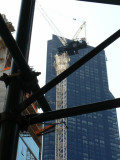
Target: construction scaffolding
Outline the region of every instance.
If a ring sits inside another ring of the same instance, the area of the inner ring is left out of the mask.
[[[0,130],[0,146],[1,150],[0,155],[0,159],[5,160],[9,159],[10,160],[15,160],[16,158],[17,146],[19,134],[20,130],[24,130],[24,124],[31,125],[61,118],[65,118],[67,117],[100,111],[120,107],[120,98],[115,99],[82,106],[75,106],[75,107],[52,111],[51,110],[50,106],[46,103],[44,95],[45,93],[66,78],[76,70],[87,62],[113,42],[120,37],[120,30],[117,31],[112,35],[87,54],[55,78],[41,88],[38,87],[38,83],[35,81],[33,81],[33,76],[31,71],[25,59],[29,54],[30,41],[31,29],[32,22],[34,11],[34,1],[26,0],[27,1],[22,0],[22,7],[20,16],[21,22],[19,25],[19,35],[16,42],[10,33],[0,14],[0,33],[13,58],[17,65],[12,66],[12,71],[16,71],[20,70],[24,78],[27,82],[29,80],[35,86],[35,90],[32,90],[33,94],[27,99],[22,102],[19,100],[22,98],[21,93],[22,88],[19,87],[17,80],[12,80],[12,84],[9,87],[9,91],[7,95],[5,108],[3,113],[0,114],[0,123],[1,121]],[[42,101],[41,107],[45,113],[39,114],[40,113],[29,115],[22,115],[21,112],[25,109],[32,103],[36,100],[40,102]],[[120,4],[117,0],[112,2],[112,4]],[[22,41],[18,41],[18,40],[22,35]],[[25,31],[26,25],[27,23],[28,27]],[[111,3],[110,0],[106,3]],[[93,2],[100,2],[97,0]],[[23,42],[24,39],[27,43]],[[16,45],[19,44],[20,48]],[[26,53],[24,49],[27,49]],[[28,37],[27,39],[24,37]],[[83,0],[86,1],[88,0]],[[32,15],[31,13],[32,10]]]
[[[1,36],[0,37],[0,78],[3,74],[4,73],[9,74],[10,70],[5,69],[5,65],[7,61],[7,58],[6,58],[9,52]],[[3,112],[4,101],[6,93],[6,88],[4,82],[0,81],[0,113]],[[4,14],[2,14],[2,16],[7,26],[11,33],[12,32],[14,31],[14,28],[11,22],[9,22]]]
[[[0,77],[4,77],[1,75],[10,74],[10,70],[11,62],[12,59],[10,55],[9,51],[4,42],[2,38],[0,36]],[[42,128],[42,124],[34,124],[36,125],[29,126],[28,131],[30,134],[30,135],[34,140],[35,141],[39,148],[40,154],[40,158],[38,159],[41,159],[42,141],[42,137],[40,136],[38,136],[34,133],[37,131]],[[4,103],[6,92],[6,87],[3,81],[1,81],[0,82],[0,113],[3,112]],[[39,106],[37,102],[35,103],[33,105],[33,103],[26,109],[22,112],[23,115],[36,114],[37,112],[37,108],[39,108]],[[7,20],[5,15],[3,14],[2,16],[4,20],[7,25],[9,30],[12,32],[14,31],[14,27],[13,27],[11,22],[7,22],[9,21]],[[25,98],[29,98],[29,96],[30,95],[26,94]],[[2,78],[0,78],[0,80],[2,80]]]

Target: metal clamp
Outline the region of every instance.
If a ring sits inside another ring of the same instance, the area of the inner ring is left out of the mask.
[[[2,123],[6,121],[10,122],[9,121],[16,123],[15,122],[19,125],[19,126],[22,132],[23,131],[27,131],[28,127],[30,123],[30,122],[29,118],[25,118],[27,117],[14,113],[10,112],[2,112],[4,113],[0,113],[0,123]]]
[[[13,79],[17,78],[18,82],[19,83],[21,88],[24,92],[31,93],[32,90],[34,86],[35,83],[36,85],[37,78],[36,77],[41,74],[40,72],[36,72],[32,71],[33,77],[33,78],[29,80],[28,78],[28,80],[24,80],[24,79],[21,73],[16,73],[9,75],[8,75],[5,73],[2,74],[4,75],[0,77],[0,79],[2,82],[3,80],[7,88],[8,85],[10,85],[12,79]]]
[[[6,86],[7,87],[10,83],[12,79],[17,77],[20,76],[20,73],[16,73],[14,74],[8,75],[5,73],[2,74],[4,75],[0,77],[0,79],[2,82],[3,80]]]

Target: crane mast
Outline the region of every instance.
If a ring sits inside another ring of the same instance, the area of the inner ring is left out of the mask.
[[[60,125],[56,125],[55,134],[55,160],[67,160],[67,128],[65,124],[67,124],[67,118],[61,118],[63,119],[58,119],[57,118],[56,123]],[[56,110],[61,109],[67,108],[67,79],[65,79],[59,83],[56,87]],[[55,57],[55,62],[54,66],[56,70],[57,75],[58,75],[68,68],[70,59],[69,58],[68,54],[66,53],[64,53],[60,55],[56,54]]]

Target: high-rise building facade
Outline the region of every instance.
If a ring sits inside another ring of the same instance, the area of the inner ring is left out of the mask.
[[[120,154],[120,144],[118,126],[117,120],[116,109],[109,110],[91,113],[78,116],[75,116],[67,118],[67,159],[70,160],[119,160]],[[109,90],[108,83],[105,52],[103,51],[77,70],[67,78],[67,108],[71,107],[98,102],[106,100],[113,99],[114,97]],[[58,36],[53,35],[52,40],[48,40],[47,53],[47,59],[46,80],[46,84],[56,76],[56,72],[54,66],[54,61],[55,61],[54,57],[57,52],[57,49],[61,44],[57,37]],[[43,140],[43,153],[42,160],[55,160],[55,132],[53,132],[48,134],[44,135]],[[70,57],[69,65],[72,65],[74,63],[94,48],[89,45],[87,48],[79,50],[79,54],[74,55]],[[56,89],[55,87],[48,92],[47,91],[46,97],[52,109],[55,110],[56,102]]]

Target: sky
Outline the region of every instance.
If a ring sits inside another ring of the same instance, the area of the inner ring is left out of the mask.
[[[66,38],[72,39],[77,30],[85,20],[86,24],[86,33],[87,43],[92,46],[95,47],[119,29],[120,29],[120,22],[119,18],[120,12],[120,6],[88,2],[83,2],[72,0],[37,0],[36,2],[34,18],[32,35],[30,52],[29,61],[29,65],[34,68],[35,71],[41,72],[41,75],[38,77],[41,88],[45,83],[46,61],[47,44],[47,40],[52,39],[52,34],[56,34],[54,29],[51,28],[51,27],[41,13],[41,6],[49,16],[49,17],[54,23],[60,31],[62,36]],[[106,61],[107,66],[108,78],[109,88],[115,98],[120,98],[120,75],[119,71],[120,65],[120,38],[106,48],[105,51],[107,62]],[[16,30],[17,30],[18,21],[21,2],[21,0],[0,0],[0,13],[5,14],[8,20],[12,22]],[[117,109],[118,113],[118,117],[120,117],[120,109]],[[16,32],[12,35],[16,38]],[[118,119],[119,123],[120,125],[120,119]],[[81,34],[85,34],[82,31]]]

